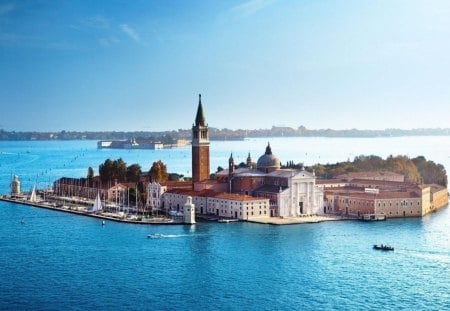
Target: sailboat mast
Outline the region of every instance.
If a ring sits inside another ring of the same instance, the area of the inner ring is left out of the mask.
[[[138,204],[138,194],[137,183],[135,186],[135,199],[136,211],[137,215],[139,213]]]

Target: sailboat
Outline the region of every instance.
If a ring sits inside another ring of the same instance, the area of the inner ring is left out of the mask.
[[[95,212],[102,211],[102,206],[99,193],[98,193],[96,198],[94,202],[94,205],[92,207],[89,211],[90,212]]]
[[[37,202],[36,191],[35,192],[35,187],[34,185],[29,199],[30,202]]]

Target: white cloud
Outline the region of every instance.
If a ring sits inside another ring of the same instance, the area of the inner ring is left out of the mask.
[[[122,31],[123,32],[127,35],[132,39],[137,42],[141,42],[141,39],[137,31],[127,24],[122,24],[119,26]]]

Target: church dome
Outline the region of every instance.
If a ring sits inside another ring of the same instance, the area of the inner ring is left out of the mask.
[[[271,149],[270,144],[267,145],[265,154],[260,157],[257,162],[257,169],[267,173],[280,168],[281,166],[280,160],[275,156],[272,153]]]

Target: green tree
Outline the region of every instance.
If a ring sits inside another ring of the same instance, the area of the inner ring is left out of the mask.
[[[100,164],[99,168],[99,172],[100,178],[102,182],[106,182],[112,179],[111,176],[112,176],[113,162],[111,159],[107,159],[103,164]]]
[[[92,182],[94,175],[94,171],[92,167],[89,167],[88,170],[87,174],[87,178],[88,186],[91,187],[92,187]]]
[[[421,177],[415,165],[412,160],[411,160],[406,156],[395,156],[397,157],[389,156],[386,161],[386,169],[404,175],[407,182],[411,182],[415,183],[420,181]]]
[[[142,173],[141,166],[138,164],[133,164],[127,167],[126,175],[126,178],[128,182],[139,182],[140,177]]]
[[[168,176],[168,180],[171,181],[179,181],[182,177],[183,179],[184,175],[175,173],[169,173]]]
[[[94,176],[94,171],[92,167],[89,167],[88,170],[87,175],[87,179],[92,179]]]
[[[127,167],[126,163],[121,159],[123,158],[119,158],[118,160],[113,161],[113,179],[117,179],[119,181],[125,181],[126,179]]]
[[[448,182],[447,177],[446,171],[443,165],[434,163],[433,161],[427,161],[425,157],[419,156],[411,160],[416,166],[419,172],[422,177],[424,183],[431,184],[435,183],[446,187]]]
[[[165,164],[160,160],[156,162],[153,162],[152,166],[149,171],[148,174],[150,180],[153,181],[160,183],[161,182],[167,181],[168,177],[167,169]]]
[[[126,180],[126,176],[127,170],[126,163],[120,158],[117,160],[111,161],[113,160],[109,159],[105,160],[105,162],[99,166],[99,170],[100,178],[103,182],[113,181],[115,180],[120,181],[124,181]]]

